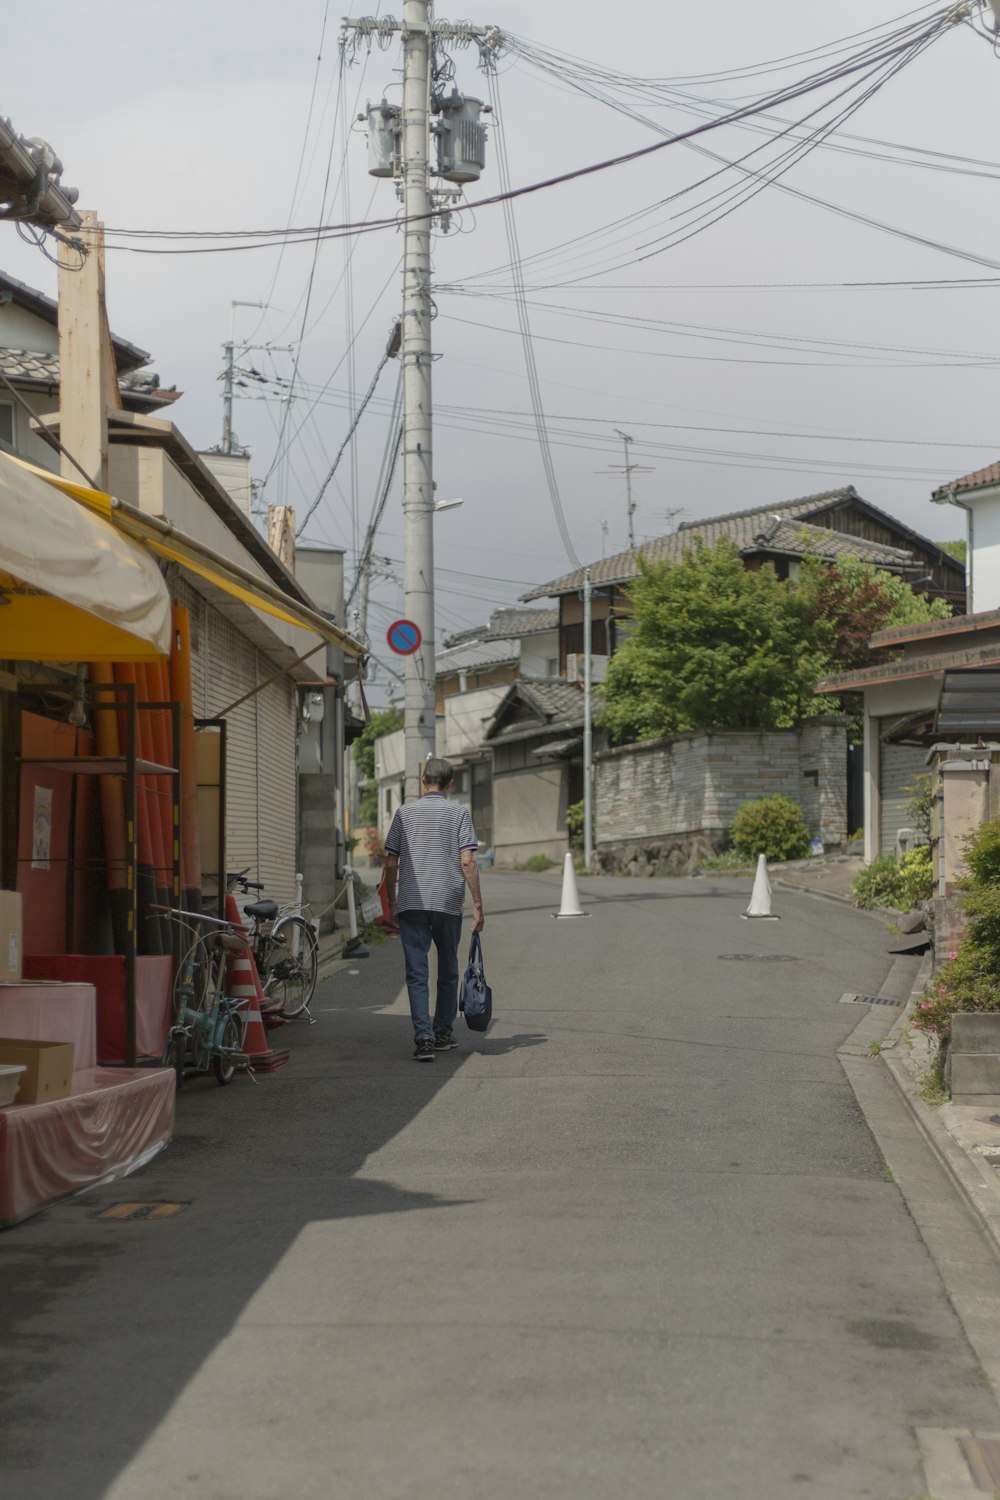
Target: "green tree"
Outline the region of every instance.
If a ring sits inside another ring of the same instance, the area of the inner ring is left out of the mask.
[[[882,655],[871,652],[868,641],[879,630],[951,617],[948,601],[916,593],[904,579],[849,556],[832,565],[811,554],[804,559],[796,587],[818,644],[826,655],[831,673],[867,666]]]
[[[702,728],[752,728],[789,727],[802,718],[825,711],[828,706],[813,696],[813,687],[828,660],[809,624],[807,600],[778,579],[771,565],[748,571],[733,543],[725,538],[710,548],[699,537],[680,562],[647,566],[640,561],[640,575],[628,588],[633,608],[631,633],[609,664],[601,719],[615,743]]]
[[[782,728],[837,707],[836,700],[815,697],[814,686],[821,677],[866,665],[874,659],[867,642],[876,630],[950,615],[947,602],[916,594],[904,580],[851,557],[833,566],[807,554],[796,583],[781,582],[770,564],[748,571],[734,544],[726,538],[709,548],[699,537],[680,562],[644,566],[628,590],[633,608],[631,633],[609,664],[601,720],[615,743],[704,728]]]
[[[353,747],[354,758],[361,775],[369,780],[373,780],[375,773],[375,741],[404,727],[403,717],[395,706],[372,714],[362,733],[355,741]],[[377,788],[373,785],[362,790],[359,811],[361,824],[366,825],[374,824],[377,818]]]
[[[967,556],[967,542],[963,539],[940,542],[939,546],[959,561],[965,564]]]

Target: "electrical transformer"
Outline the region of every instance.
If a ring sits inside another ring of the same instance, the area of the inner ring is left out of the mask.
[[[460,95],[455,91],[449,96],[435,101],[435,111],[439,117],[433,127],[436,138],[438,174],[447,181],[462,184],[477,181],[485,165],[486,126],[480,122],[481,113],[489,112],[480,100]]]
[[[383,98],[379,105],[367,104],[367,116],[358,116],[362,120],[367,120],[368,140],[368,169],[370,174],[378,178],[391,178],[401,176],[401,108],[397,105],[391,105]]]

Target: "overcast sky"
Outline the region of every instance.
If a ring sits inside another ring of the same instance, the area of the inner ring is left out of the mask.
[[[934,538],[960,535],[959,516],[928,503],[932,487],[998,457],[996,351],[1000,281],[945,288],[789,288],[789,284],[985,278],[1000,272],[860,223],[772,188],[672,249],[660,246],[688,199],[604,231],[697,181],[716,165],[681,145],[642,160],[517,200],[515,214],[541,389],[565,514],[576,552],[585,562],[627,545],[624,480],[605,472],[623,459],[618,427],[634,436],[636,527],[640,538],[664,533],[678,510],[685,521],[853,483],[865,497]],[[116,229],[268,229],[395,214],[393,185],[370,178],[360,126],[345,140],[344,123],[400,81],[397,46],[342,72],[338,48],[341,9],[319,1],[177,0],[167,8],[129,0],[38,0],[5,16],[7,69],[0,109],[22,133],[49,139],[86,206]],[[281,386],[237,403],[235,427],[272,502],[308,508],[347,430],[349,398],[368,389],[399,303],[400,233],[391,228],[359,239],[201,256],[108,252],[108,300],[114,332],[149,350],[163,381],[186,392],[171,415],[199,448],[219,441],[222,414],[219,376],[232,299],[269,302],[269,310],[237,309],[237,339],[301,346],[284,456],[275,464]],[[463,213],[450,235],[435,237],[437,495],[466,503],[436,520],[438,639],[570,567],[552,512],[533,424],[501,209]],[[837,7],[724,0],[693,7],[624,0],[612,7],[502,0],[471,18],[632,78],[660,78],[704,99],[745,101],[810,70],[806,59],[780,74],[702,83],[701,76],[790,56],[898,17],[898,0],[842,0]],[[990,261],[995,256],[999,166],[944,172],[855,140],[868,156],[819,148],[783,179],[801,192]],[[855,135],[965,158],[996,158],[1000,60],[971,28],[959,25],[878,92],[844,127]],[[511,181],[516,188],[654,142],[655,132],[511,56],[502,61],[497,88]],[[354,470],[345,457],[307,535],[348,549],[348,578],[376,491],[397,367],[390,363],[359,429]],[[2,259],[5,270],[54,295],[55,268],[4,225]],[[402,521],[397,483],[375,550],[402,579]],[[402,606],[402,587],[388,576],[378,581],[369,631],[376,640]],[[731,126],[702,142],[732,161],[763,140]],[[255,350],[244,357],[257,371],[289,381],[296,354]],[[474,52],[454,50],[458,86],[487,98]],[[491,131],[486,172],[469,199],[499,191],[497,132]],[[654,118],[671,131],[690,127],[692,116],[661,107]],[[701,199],[733,184],[732,174],[699,191]],[[780,112],[786,120],[813,107],[801,102]]]

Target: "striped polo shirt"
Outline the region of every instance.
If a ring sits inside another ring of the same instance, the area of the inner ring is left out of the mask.
[[[399,912],[422,910],[462,915],[466,885],[460,862],[461,850],[479,848],[469,812],[464,806],[449,801],[440,793],[428,792],[415,802],[407,802],[397,810],[385,840],[385,852],[398,856],[399,866],[396,908]]]

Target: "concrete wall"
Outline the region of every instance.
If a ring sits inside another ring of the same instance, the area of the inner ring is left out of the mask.
[[[530,677],[546,677],[559,675],[559,661],[560,653],[558,628],[551,631],[525,637],[521,639],[520,675]],[[550,669],[550,663],[554,663],[554,670]]]
[[[448,696],[444,701],[443,724],[438,735],[438,753],[451,761],[481,750],[486,726],[508,691],[508,684]]]
[[[970,613],[1000,608],[1000,489],[992,488],[981,492],[965,493],[961,495],[962,506],[968,510],[967,609]]]
[[[496,748],[494,760],[493,796],[494,850],[497,865],[521,864],[532,855],[542,853],[557,861],[562,859],[568,847],[566,831],[566,789],[565,766],[560,762],[544,762],[521,769],[505,769],[507,750]]]
[[[728,827],[740,805],[778,792],[801,804],[811,836],[838,846],[846,837],[846,718],[831,715],[807,722],[797,730],[703,732],[677,736],[595,754],[595,797],[596,851],[603,866],[614,869],[681,871],[706,853],[725,847]]]

